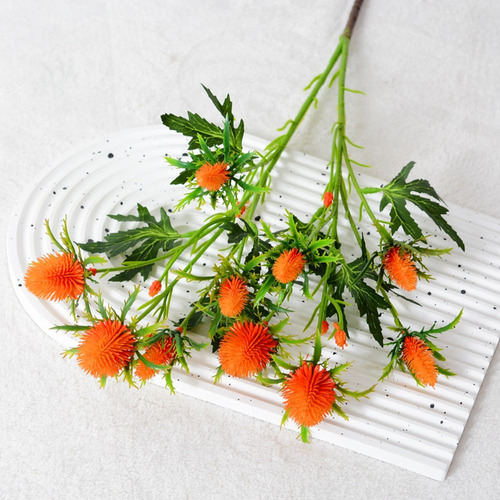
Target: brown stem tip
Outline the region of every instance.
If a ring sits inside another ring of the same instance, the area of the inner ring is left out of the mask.
[[[343,36],[350,38],[354,29],[355,24],[359,14],[361,7],[363,3],[363,0],[355,0],[355,1],[351,10],[349,18],[344,31]]]

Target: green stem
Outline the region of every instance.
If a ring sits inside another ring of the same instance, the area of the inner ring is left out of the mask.
[[[388,243],[392,243],[393,239],[389,232],[385,228],[380,222],[375,215],[370,206],[356,178],[356,176],[351,164],[351,163],[347,154],[345,154],[344,157],[345,163],[349,174],[349,178],[357,193],[360,199],[360,201],[367,214],[371,220],[381,237]],[[344,147],[347,147],[345,141],[344,143]]]
[[[392,316],[397,327],[404,328],[402,323],[399,318],[399,315],[396,309],[392,303],[386,291],[382,288],[380,288],[380,290],[386,301],[389,305]]]

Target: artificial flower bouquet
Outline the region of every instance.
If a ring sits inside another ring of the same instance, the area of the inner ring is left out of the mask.
[[[445,219],[447,209],[427,180],[409,179],[415,164],[410,161],[390,183],[379,187],[361,186],[356,169],[367,167],[354,159],[352,152],[358,147],[346,134],[345,92],[356,92],[345,85],[350,40],[362,1],[356,1],[345,29],[324,71],[313,79],[302,107],[264,151],[248,151],[243,148],[244,123],[234,117],[230,96],[221,101],[205,86],[206,94],[222,117],[219,125],[189,111],[186,118],[165,113],[161,118],[164,126],[189,138],[186,154],[180,157],[166,157],[166,168],[178,170],[172,184],[184,186],[184,195],[174,207],[162,207],[154,216],[148,208],[137,203],[137,213],[108,215],[123,225],[121,230],[107,234],[102,241],[73,242],[65,220],[58,237],[46,220],[47,233],[55,249],[29,265],[24,279],[27,289],[43,300],[67,301],[75,323],[55,327],[77,338],[77,345],[64,353],[75,357],[80,367],[104,386],[108,377],[122,378],[136,388],[155,376],[161,376],[173,392],[172,370],[175,365],[188,372],[190,352],[198,349],[218,358],[219,367],[214,373],[214,384],[223,374],[241,378],[254,377],[260,384],[280,387],[284,410],[283,420],[292,419],[300,428],[303,440],[308,440],[309,430],[334,413],[348,419],[348,399],[367,397],[376,385],[355,392],[342,381],[342,373],[351,363],[334,364],[325,349],[326,340],[332,340],[339,349],[349,350],[349,318],[356,314],[366,321],[367,329],[379,345],[388,349],[388,363],[380,375],[381,381],[397,368],[410,373],[418,385],[435,387],[439,375],[454,375],[438,363],[446,360],[434,342],[436,336],[458,324],[461,312],[447,326],[423,325],[419,331],[404,325],[392,297],[409,299],[421,280],[431,279],[424,264],[425,258],[438,257],[452,249],[434,248],[412,213],[414,207],[421,211],[463,251],[463,241]],[[338,96],[337,112],[332,127],[332,144],[326,188],[315,212],[305,221],[286,210],[283,228],[275,231],[257,212],[271,189],[271,174],[307,112],[316,105],[320,89],[336,85]],[[168,211],[183,211],[192,206],[210,206],[213,212],[199,228],[184,232],[173,225]],[[170,304],[177,286],[185,280],[197,284],[197,297],[186,305],[186,315],[173,317]],[[112,308],[102,300],[100,289],[112,282],[130,283],[130,294],[119,311]],[[288,327],[291,294],[301,294],[309,305],[309,320],[300,329]],[[225,244],[209,272],[196,275],[195,265],[217,241]],[[378,245],[370,249],[357,222],[364,217],[378,237]],[[349,244],[356,244],[357,255],[345,251],[346,236],[339,228],[342,221],[349,229]],[[385,333],[379,317],[385,311],[393,317],[393,328]],[[123,256],[119,266],[108,266],[108,259]],[[378,196],[381,217],[375,214],[373,195]],[[136,299],[147,292],[149,298],[137,308]],[[151,279],[155,268],[159,279]]]

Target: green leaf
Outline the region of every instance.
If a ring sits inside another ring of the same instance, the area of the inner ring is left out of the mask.
[[[135,287],[134,291],[131,293],[125,302],[121,313],[120,320],[124,324],[126,320],[126,316],[131,308],[137,297],[140,291],[140,287]]]
[[[232,110],[232,103],[229,95],[226,96],[222,104],[215,95],[206,87],[201,85],[216,108],[228,123],[229,127],[229,131],[230,143],[233,149],[240,152],[242,148],[242,141],[244,133],[244,124],[241,119],[237,128],[234,127],[235,119]]]
[[[199,136],[203,137],[206,142],[209,146],[213,146],[220,145],[222,141],[222,131],[219,127],[203,118],[195,113],[188,112],[188,119],[171,114],[165,114],[161,116],[162,123],[172,130],[180,133],[188,137],[191,137],[191,141],[189,142],[188,149],[195,149],[200,148]]]
[[[181,168],[195,170],[199,167],[194,163],[190,162],[184,162],[178,159],[171,157],[166,157],[166,160],[172,165],[176,167]]]
[[[256,295],[254,300],[254,304],[256,305],[261,301],[271,288],[273,284],[274,280],[274,276],[269,276],[264,282],[259,290]]]
[[[232,103],[228,94],[222,104],[218,99],[207,87],[202,84],[203,88],[212,102],[216,108],[224,118],[227,116],[231,119],[235,119],[232,112]]]
[[[91,326],[77,325],[58,325],[50,328],[56,330],[71,331],[84,331],[88,330]]]
[[[136,351],[136,353],[141,362],[146,366],[156,371],[163,370],[169,370],[173,367],[170,365],[161,365],[154,363],[150,361],[146,358],[138,351]]]
[[[269,188],[259,187],[251,185],[245,182],[240,179],[234,178],[234,181],[246,191],[260,194],[267,193],[271,192]]]
[[[191,171],[187,169],[183,171],[169,183],[172,185],[177,185],[184,184],[195,174]]]
[[[107,260],[101,257],[97,256],[90,256],[83,260],[82,264],[85,268],[86,267],[91,264],[103,264],[107,262]]]
[[[245,227],[243,228],[239,225],[232,222],[228,222],[222,225],[224,229],[227,233],[228,243],[233,244],[239,243],[239,242],[248,237],[252,238],[257,237],[258,231],[255,225],[251,221],[250,223],[244,219],[240,219]]]
[[[456,232],[448,223],[443,216],[447,214],[448,210],[445,206],[441,204],[442,200],[431,186],[427,180],[419,179],[407,182],[407,178],[409,174],[414,166],[414,162],[409,162],[391,182],[381,189],[383,193],[380,204],[381,212],[388,204],[392,204],[390,213],[391,221],[391,232],[393,234],[401,227],[404,232],[416,240],[424,236],[421,229],[413,218],[406,205],[408,201],[415,205],[422,211],[463,250],[465,249],[463,242]]]
[[[229,116],[226,116],[223,133],[223,142],[224,158],[225,162],[228,162],[230,154],[230,125]]]
[[[143,222],[145,226],[124,231],[120,231],[106,235],[104,241],[79,244],[83,250],[93,253],[106,253],[110,258],[134,249],[131,254],[126,257],[124,264],[128,262],[143,262],[155,259],[160,251],[166,252],[179,244],[176,240],[180,234],[172,227],[170,219],[164,209],[161,209],[160,220],[156,220],[150,213],[148,209],[138,204],[138,215],[109,215],[113,219],[123,222]],[[145,264],[125,271],[113,277],[110,281],[122,281],[130,279],[140,272],[145,280],[153,268],[153,264]]]
[[[337,293],[341,295],[346,286],[351,293],[357,306],[360,316],[365,316],[370,332],[378,343],[383,347],[383,338],[382,329],[379,317],[379,309],[386,309],[390,306],[386,300],[372,287],[367,284],[363,279],[366,278],[376,281],[376,277],[373,271],[367,268],[367,264],[369,261],[363,241],[362,248],[364,253],[359,258],[352,262],[343,264],[333,278],[334,283],[337,287]]]

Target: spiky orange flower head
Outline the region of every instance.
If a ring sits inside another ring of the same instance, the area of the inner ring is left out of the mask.
[[[243,311],[249,293],[245,283],[239,276],[232,276],[222,281],[219,291],[219,299],[218,299],[221,312],[224,316],[231,317],[238,316]]]
[[[395,282],[401,288],[408,291],[416,290],[417,280],[417,270],[415,265],[411,258],[411,255],[409,251],[403,250],[400,247],[396,246],[389,249],[383,257],[383,265],[391,280]]]
[[[329,372],[320,366],[305,362],[287,378],[282,391],[282,395],[284,399],[284,407],[289,412],[289,416],[298,424],[310,427],[317,425],[329,414],[336,399],[335,389],[336,385]]]
[[[95,377],[99,378],[103,376],[114,376],[129,363],[135,350],[134,346],[135,339],[128,327],[117,320],[113,320],[107,319],[96,323],[84,333],[78,346],[77,359],[78,363],[83,370]]]
[[[342,348],[343,349],[348,345],[346,341],[347,336],[346,335],[345,331],[341,330],[340,325],[339,327],[338,323],[334,323],[333,326],[335,330],[335,332],[334,339],[337,346]]]
[[[294,281],[300,274],[304,268],[305,264],[305,258],[301,252],[295,248],[285,251],[277,258],[272,268],[272,272],[277,281],[284,284]]]
[[[149,296],[153,297],[157,295],[161,289],[162,286],[160,281],[158,280],[154,280],[151,284],[148,292]]]
[[[219,361],[224,372],[230,375],[243,378],[251,376],[263,370],[269,362],[278,342],[272,336],[264,325],[256,324],[249,321],[235,323],[231,328],[224,336],[220,344],[218,353]]]
[[[406,336],[403,342],[402,359],[410,371],[422,384],[434,387],[438,376],[438,370],[431,350],[423,340],[417,337],[411,336]]]
[[[198,186],[199,186],[209,191],[218,191],[229,178],[228,166],[225,162],[220,162],[213,164],[207,162],[198,169],[195,175]]]
[[[33,294],[42,299],[57,301],[68,299],[76,300],[84,291],[84,269],[80,261],[75,258],[71,253],[55,253],[45,255],[29,265],[24,278],[26,287]]]
[[[144,355],[145,358],[152,363],[158,365],[169,365],[173,360],[176,353],[172,340],[169,336],[164,339],[156,342],[148,347]],[[141,361],[139,361],[135,369],[136,374],[141,380],[145,381],[153,377],[158,371],[146,365]]]

